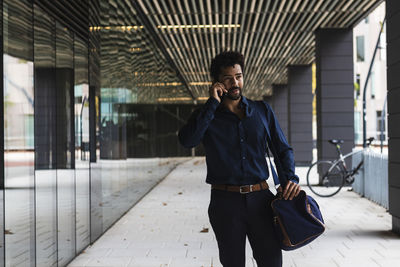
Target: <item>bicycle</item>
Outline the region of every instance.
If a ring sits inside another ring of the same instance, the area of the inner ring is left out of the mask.
[[[329,197],[338,193],[344,185],[350,185],[355,181],[355,176],[363,165],[363,159],[357,163],[355,168],[348,169],[345,160],[350,157],[361,153],[369,147],[374,138],[372,137],[366,140],[367,147],[361,150],[351,152],[347,154],[343,155],[340,148],[340,144],[344,144],[344,140],[329,140],[330,143],[335,146],[338,153],[339,158],[333,161],[321,160],[313,163],[309,168],[307,174],[307,185],[313,193],[321,197]]]

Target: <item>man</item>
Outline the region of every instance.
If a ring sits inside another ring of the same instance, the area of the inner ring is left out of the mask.
[[[202,108],[196,110],[179,132],[179,139],[182,145],[188,148],[194,147],[202,141],[206,152],[207,174],[206,182],[211,184],[211,198],[208,212],[210,221],[218,242],[220,261],[224,267],[245,267],[245,242],[247,236],[253,251],[253,255],[259,267],[275,267],[282,266],[282,253],[274,232],[272,214],[270,203],[274,196],[268,188],[266,181],[269,175],[265,154],[267,147],[267,132],[255,107],[256,103],[242,95],[243,81],[244,57],[239,52],[226,51],[216,56],[211,62],[211,75],[213,79],[213,83],[209,90],[210,97]],[[270,107],[265,105],[267,119],[273,145],[278,154],[282,171],[279,178],[282,184],[286,184],[282,194],[285,199],[291,199],[300,193],[299,179],[294,172],[293,152],[288,144]]]

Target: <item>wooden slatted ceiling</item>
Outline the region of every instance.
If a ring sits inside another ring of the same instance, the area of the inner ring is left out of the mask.
[[[315,48],[314,31],[319,28],[346,28],[351,27],[382,1],[380,0],[285,0],[280,1],[272,0],[239,0],[235,1],[221,0],[217,1],[207,0],[137,0],[139,6],[145,14],[151,26],[157,33],[170,56],[175,62],[179,70],[183,75],[195,97],[208,97],[208,85],[191,85],[191,83],[210,82],[209,67],[211,59],[218,53],[226,49],[237,50],[244,54],[246,59],[245,73],[245,92],[247,96],[257,99],[261,98],[273,84],[287,83],[287,76],[286,69],[288,65],[309,64],[314,61]],[[161,25],[237,25],[241,27],[224,27],[160,28]]]
[[[141,25],[137,20],[136,11],[129,0],[113,1],[106,0],[100,2],[100,22],[94,26],[110,27],[107,29],[103,29],[96,32],[101,40],[101,84],[102,88],[126,88],[131,90],[136,94],[138,103],[156,103],[159,98],[165,98],[170,96],[179,97],[186,97],[190,99],[190,95],[186,91],[184,85],[181,85],[176,73],[171,68],[164,56],[153,41],[148,31],[139,29],[135,30],[121,30],[121,25]],[[112,94],[111,90],[108,94]]]

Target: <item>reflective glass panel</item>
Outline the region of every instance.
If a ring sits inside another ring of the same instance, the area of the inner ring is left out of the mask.
[[[75,171],[76,193],[76,234],[77,252],[78,252],[85,248],[90,243],[90,232],[89,228],[90,220],[89,214],[90,210],[89,204],[89,162],[90,158],[89,147],[89,95],[88,72],[88,52],[87,45],[84,41],[77,37],[75,37],[74,44],[74,68],[75,74],[74,97],[75,138]]]
[[[34,5],[34,51],[35,73],[35,176],[36,192],[35,196],[36,202],[36,258],[37,266],[53,266],[57,264],[57,209],[56,174],[55,164],[56,154],[56,124],[55,117],[56,113],[55,96],[56,92],[55,81],[55,21],[38,7]]]
[[[3,5],[3,44],[4,50],[3,59],[4,127],[4,159],[5,193],[4,197],[5,207],[5,256],[6,266],[34,266],[35,262],[34,209],[34,112],[33,41],[32,14],[31,1],[24,0],[18,1],[4,0]]]
[[[4,229],[4,173],[3,171],[1,175],[0,173],[0,229]],[[4,259],[5,261],[4,254],[4,230],[0,235],[0,266],[4,266]],[[4,169],[4,152],[3,154],[3,158],[0,153],[0,168]],[[4,13],[0,12],[0,29],[2,29],[3,25],[3,14]],[[3,33],[4,32],[0,31],[0,40],[3,40]],[[1,121],[2,121],[0,124],[3,123],[3,128],[2,128],[4,131],[4,124],[2,120],[0,120]],[[4,100],[3,101],[3,105],[0,105],[3,110]],[[4,132],[0,133],[3,134],[3,139],[4,137]],[[1,56],[0,59],[2,59]],[[3,64],[3,62],[0,63]]]
[[[64,265],[75,256],[75,173],[74,169],[75,146],[74,141],[75,137],[74,130],[74,110],[73,106],[74,86],[73,53],[73,34],[65,27],[56,21],[56,139],[57,147],[56,151],[57,155],[57,197],[58,219],[58,265]]]

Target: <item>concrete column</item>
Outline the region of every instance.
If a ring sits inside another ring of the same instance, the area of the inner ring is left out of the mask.
[[[274,96],[272,95],[264,95],[263,97],[263,101],[267,102],[272,108],[274,110],[275,110],[274,103]]]
[[[351,151],[354,146],[354,95],[353,72],[353,48],[352,29],[321,29],[316,32],[316,51],[317,87],[316,91],[317,103],[317,139],[318,159],[337,159],[337,153],[335,147],[327,141],[331,139],[342,139],[346,142],[341,146],[343,154]]]
[[[397,0],[386,0],[387,26],[387,77],[388,99],[388,119],[389,153],[389,211],[392,216],[392,226],[394,231],[400,234],[400,107],[399,103],[400,99],[400,50],[398,49],[400,46],[400,32],[398,28],[400,24],[400,2]]]
[[[288,126],[288,140],[294,151],[296,165],[309,165],[312,161],[312,150],[313,146],[312,141],[312,74],[311,65],[301,65],[297,66],[289,66],[288,69]]]
[[[288,89],[287,85],[278,85],[274,84],[273,87],[273,93],[272,100],[273,104],[272,106],[280,125],[286,137],[289,138],[288,123],[289,123],[288,106]]]

